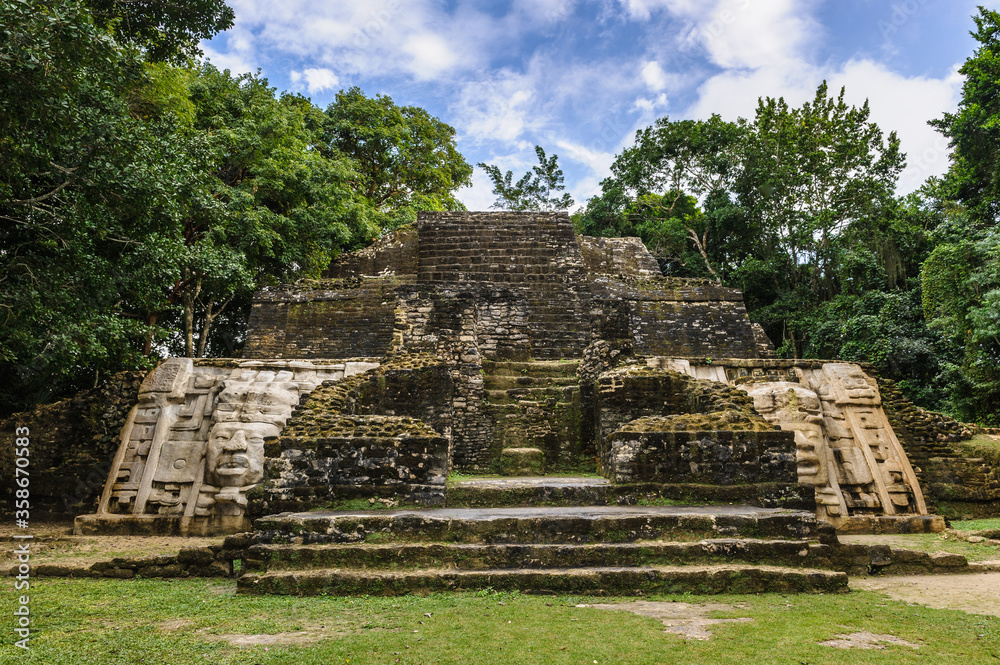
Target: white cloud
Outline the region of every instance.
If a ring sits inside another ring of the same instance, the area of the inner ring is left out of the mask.
[[[490,209],[497,197],[492,193],[492,182],[487,175],[482,169],[476,168],[472,178],[472,186],[461,190],[456,194],[469,211],[484,211]]]
[[[417,79],[433,79],[454,66],[458,59],[457,54],[453,52],[445,40],[428,32],[408,38],[403,46],[403,50],[411,59],[408,67]]]
[[[304,79],[306,88],[310,94],[312,94],[337,87],[339,80],[335,73],[331,70],[326,68],[307,68],[302,71],[291,71],[289,75],[290,79],[293,83],[299,83]]]
[[[824,80],[828,81],[831,96],[837,96],[841,87],[845,87],[845,101],[859,107],[868,98],[872,120],[887,134],[896,130],[909,164],[900,178],[896,191],[906,193],[918,188],[927,177],[944,173],[949,166],[947,142],[926,122],[956,108],[960,96],[962,77],[955,72],[942,79],[904,76],[890,70],[883,64],[868,60],[853,60],[838,66],[765,67],[751,71],[731,70],[710,78],[699,90],[699,99],[684,113],[686,117],[703,118],[715,112],[730,120],[754,117],[759,97],[782,97],[794,108],[812,99],[819,84]]]
[[[657,98],[651,99],[644,97],[638,97],[635,101],[633,107],[636,110],[645,115],[652,115],[661,110],[666,110],[669,104],[668,99],[665,93],[661,93]]]
[[[615,157],[613,153],[605,151],[598,151],[579,144],[564,140],[557,140],[556,144],[563,153],[566,158],[572,159],[588,166],[598,177],[603,178],[610,174],[610,167]]]
[[[501,71],[498,76],[490,80],[476,81],[466,84],[461,91],[454,109],[458,117],[458,124],[465,135],[476,141],[494,140],[505,141],[515,141],[538,121],[537,112],[531,105],[537,87],[531,76],[514,74],[508,71]]]
[[[487,16],[474,8],[461,6],[450,13],[436,0],[342,0],[334,2],[235,0],[232,4],[236,13],[236,23],[230,34],[246,35],[248,52],[275,57],[290,57],[317,67],[328,68],[341,77],[348,74],[364,76],[407,75],[420,80],[434,79],[481,63],[501,31],[509,31],[509,26],[493,26]],[[224,47],[227,53],[233,49],[231,37]]]
[[[868,97],[872,121],[876,122],[885,132],[896,131],[900,139],[902,150],[907,153],[907,166],[900,178],[898,189],[901,193],[912,191],[919,187],[927,177],[944,173],[949,165],[947,139],[928,125],[928,121],[956,108],[960,97],[963,77],[955,70],[945,78],[904,77],[869,59],[846,62],[843,68],[829,77],[831,92],[836,93],[845,86],[845,100],[854,105],[861,105]]]
[[[721,0],[710,14],[699,26],[701,36],[710,58],[716,64],[725,68],[755,68],[785,63],[791,60],[801,63],[806,47],[815,41],[821,29],[808,14],[808,6],[813,3],[803,0],[768,0],[764,2],[749,0]]]
[[[644,65],[641,71],[641,77],[649,89],[653,91],[660,91],[667,87],[668,83],[668,76],[656,61],[650,61]]]
[[[515,10],[532,19],[550,23],[564,19],[571,14],[576,4],[576,0],[515,0],[514,5]]]
[[[235,50],[230,50],[226,52],[221,52],[203,43],[201,47],[204,53],[204,56],[212,65],[221,70],[229,70],[235,75],[255,72],[257,68],[254,62],[252,54]]]

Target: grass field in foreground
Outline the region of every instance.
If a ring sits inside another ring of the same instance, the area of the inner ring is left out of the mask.
[[[951,521],[951,528],[962,531],[993,530],[1000,530],[1000,518],[989,518],[983,519],[956,521]]]
[[[709,615],[718,618],[749,617],[753,621],[711,625],[712,640],[698,641],[667,634],[659,620],[623,612],[576,607],[577,603],[629,602],[623,598],[553,597],[486,592],[392,598],[317,598],[236,596],[233,581],[185,580],[88,580],[40,579],[30,588],[33,631],[28,653],[14,647],[11,611],[15,594],[8,586],[6,626],[0,646],[0,663],[112,663],[153,665],[198,663],[225,664],[310,664],[552,663],[651,664],[765,663],[814,664],[995,663],[1000,657],[1000,618],[907,605],[867,591],[836,595],[686,596],[645,599],[729,605],[730,609]],[[919,647],[890,645],[881,650],[839,649],[817,643],[860,631],[892,635]]]

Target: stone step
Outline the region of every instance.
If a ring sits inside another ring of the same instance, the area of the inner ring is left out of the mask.
[[[498,390],[488,389],[484,390],[484,396],[487,401],[495,405],[517,404],[521,402],[544,403],[554,400],[556,405],[572,406],[573,402],[573,396],[577,388],[519,388],[504,390]]]
[[[546,376],[524,375],[519,376],[509,375],[494,375],[488,374],[484,380],[484,387],[488,390],[501,390],[535,388],[564,387],[571,387],[579,389],[579,380],[574,376]]]
[[[365,595],[392,596],[426,592],[471,590],[518,591],[529,593],[615,595],[676,594],[685,593],[708,594],[793,593],[847,592],[848,577],[845,573],[810,569],[797,569],[769,566],[719,565],[715,566],[667,566],[484,570],[462,571],[444,569],[409,571],[311,570],[242,575],[237,582],[237,593],[260,595],[342,596]]]
[[[523,362],[511,361],[484,361],[483,366],[488,379],[490,375],[501,376],[563,377],[575,377],[579,364],[578,360],[536,360]]]
[[[275,544],[254,545],[243,551],[231,551],[231,557],[240,559],[244,572],[272,572],[281,570],[334,569],[399,570],[422,568],[442,568],[467,570],[607,567],[622,567],[734,563],[846,570],[857,553],[852,551],[850,556],[840,548],[804,540],[708,539],[689,542],[650,541],[639,543],[604,543],[577,545],[551,544],[506,544],[494,545],[443,543],[291,545]],[[883,546],[877,561],[887,561],[889,546]],[[875,555],[870,552],[866,559],[869,566]]]
[[[763,506],[792,508],[811,511],[815,504],[811,489],[795,484],[770,483],[766,484],[721,486],[713,485],[643,483],[622,485],[612,484],[605,478],[565,477],[544,476],[536,477],[475,478],[467,480],[449,480],[446,492],[446,506],[458,508],[489,508],[545,506],[607,506],[719,504],[750,504]]]
[[[581,506],[577,507],[487,508],[450,508],[379,511],[321,511],[301,513],[285,513],[259,518],[242,546],[270,543],[289,543],[293,544],[383,542],[548,543],[631,542],[639,540],[688,540],[715,537],[804,538],[835,537],[830,526],[817,521],[813,512],[734,506]]]

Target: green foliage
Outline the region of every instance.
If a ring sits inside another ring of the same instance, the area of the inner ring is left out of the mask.
[[[951,140],[953,165],[947,179],[952,190],[953,198],[965,206],[974,222],[982,226],[995,225],[1000,217],[1000,97],[997,93],[1000,79],[1000,13],[980,6],[977,15],[973,17],[977,29],[970,34],[980,45],[959,71],[965,78],[959,107],[955,113],[949,113],[929,123]]]
[[[948,361],[947,348],[938,335],[925,325],[920,306],[920,288],[905,291],[880,289],[876,286],[853,294],[841,294],[818,309],[810,331],[809,344],[806,349],[807,357],[829,358],[873,363],[881,376],[895,380],[911,400],[924,407],[938,409],[943,406],[948,392],[942,365]],[[884,275],[873,272],[873,279],[880,280]]]
[[[233,25],[234,11],[222,0],[86,0],[85,5],[90,11],[97,23],[110,30],[119,44],[141,48],[149,60],[182,62],[188,58],[202,54],[197,44],[203,39],[209,39],[219,32],[229,29]]]
[[[941,332],[945,339],[962,351],[961,358],[947,367],[954,379],[955,389],[950,398],[950,409],[961,417],[990,425],[1000,425],[1000,231],[995,230],[985,234],[978,240],[967,238],[960,241],[938,245],[924,263],[922,272],[923,310],[929,326]]]
[[[979,7],[972,36],[980,45],[959,71],[966,77],[958,110],[930,123],[950,139],[953,165],[943,180],[932,180],[928,185],[944,215],[944,222],[934,231],[937,244],[922,266],[923,310],[929,326],[939,331],[952,346],[961,350],[958,358],[946,367],[954,386],[948,405],[957,416],[987,424],[1000,425],[1000,231],[996,230],[1000,207],[1000,23],[1000,13]]]
[[[759,261],[747,276],[737,269],[730,279],[748,292],[748,301],[771,336],[781,338],[789,354],[799,358],[807,343],[810,300],[815,306],[836,296],[841,290],[839,261],[855,237],[888,218],[892,208],[893,188],[905,162],[894,132],[884,139],[881,130],[869,120],[868,104],[856,108],[845,104],[843,89],[836,99],[830,97],[825,81],[817,90],[814,100],[797,109],[789,108],[783,99],[761,99],[754,123],[745,123],[747,138],[741,170],[734,187],[740,204],[745,208],[757,237],[755,257]],[[762,265],[771,273],[765,277],[759,273]]]
[[[394,106],[386,96],[368,100],[357,90],[342,94],[326,115],[300,95],[276,95],[265,79],[252,75],[234,77],[207,64],[178,66],[195,51],[198,41],[231,24],[232,11],[216,0],[149,1],[0,0],[0,228],[0,412],[9,412],[86,387],[113,371],[146,367],[162,352],[192,355],[237,355],[244,339],[252,292],[265,285],[318,275],[337,253],[367,244],[387,228],[414,218],[416,210],[460,207],[453,190],[467,182],[472,171],[454,148],[454,131],[419,108]],[[381,144],[369,127],[385,129]],[[358,139],[350,150],[351,130]]]
[[[672,121],[663,117],[651,127],[638,131],[634,145],[624,150],[612,165],[613,176],[602,182],[602,194],[590,200],[580,225],[583,233],[610,237],[633,235],[640,237],[657,258],[666,275],[719,278],[718,269],[741,235],[748,231],[741,216],[734,211],[728,194],[740,163],[740,145],[744,138],[744,130],[737,124],[723,121],[718,115],[706,121]],[[705,197],[704,209],[698,208],[696,197]]]
[[[322,125],[321,151],[326,155],[347,158],[354,164],[356,174],[350,181],[351,187],[382,215],[384,228],[395,228],[416,220],[416,212],[424,210],[460,210],[464,208],[455,196],[456,189],[471,184],[472,168],[459,153],[454,142],[454,129],[419,107],[398,106],[386,95],[367,97],[355,87],[338,93],[334,102],[326,110]]]
[[[495,165],[480,163],[476,165],[486,171],[493,184],[493,192],[498,198],[492,207],[496,209],[516,211],[564,211],[575,205],[569,193],[557,194],[565,189],[563,172],[558,165],[558,156],[554,154],[549,158],[541,146],[535,145],[535,152],[539,162],[521,177],[517,182],[513,182],[513,172],[508,170],[505,174]]]
[[[79,3],[62,0],[43,1],[3,0],[0,22],[5,38],[0,41],[0,228],[0,359],[4,389],[0,409],[30,404],[91,383],[102,373],[143,366],[145,362],[135,345],[136,336],[147,332],[141,322],[128,317],[119,287],[128,280],[128,267],[135,258],[139,238],[158,229],[147,220],[111,214],[131,188],[140,185],[146,172],[122,169],[135,158],[163,159],[163,145],[154,140],[155,130],[136,123],[125,100],[129,90],[143,80],[143,67],[133,53],[120,47],[97,26]]]

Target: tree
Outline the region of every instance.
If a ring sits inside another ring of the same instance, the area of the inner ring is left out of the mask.
[[[325,157],[311,147],[319,140],[320,112],[305,98],[289,94],[277,99],[264,78],[247,74],[235,78],[204,63],[189,87],[195,115],[188,140],[193,167],[181,198],[189,204],[176,218],[171,230],[175,273],[162,290],[163,300],[147,313],[147,321],[155,323],[164,312],[179,306],[185,356],[205,355],[215,321],[231,304],[249,301],[254,291],[267,284],[317,276],[338,252],[370,242],[380,231],[365,203],[348,185],[357,175],[343,156]]]
[[[602,182],[602,195],[590,201],[582,222],[582,231],[602,235],[616,228],[639,236],[660,261],[666,273],[687,276],[710,276],[717,281],[721,278],[715,266],[723,260],[721,254],[732,229],[728,229],[730,200],[728,195],[740,164],[740,147],[744,132],[739,125],[723,121],[717,114],[706,121],[670,121],[668,117],[657,120],[653,126],[637,131],[634,145],[617,156],[611,168],[613,175]],[[699,197],[706,198],[706,211],[696,206]]]
[[[965,77],[958,111],[929,122],[949,139],[953,163],[947,179],[953,189],[951,197],[963,204],[975,224],[982,226],[994,226],[1000,218],[1000,97],[997,83],[1000,79],[1000,12],[979,7],[979,14],[973,17],[977,29],[971,33],[980,46],[958,71]]]
[[[198,46],[200,41],[232,27],[235,13],[223,0],[87,0],[85,4],[96,22],[111,32],[119,44],[141,48],[149,60],[183,62],[202,53]]]
[[[68,0],[2,0],[0,7],[0,63],[0,236],[0,384],[0,410],[7,411],[93,383],[101,374],[145,365],[138,341],[148,331],[141,322],[126,315],[120,291],[134,253],[156,229],[133,226],[134,217],[120,217],[111,213],[127,183],[141,177],[141,172],[122,167],[136,158],[166,161],[161,143],[147,141],[154,134],[135,120],[126,100],[129,90],[141,84],[145,75],[141,61],[129,49],[123,49],[95,22],[82,4]]]
[[[493,184],[493,192],[498,198],[492,207],[496,209],[519,211],[564,211],[575,205],[569,193],[557,194],[565,189],[563,172],[558,165],[558,156],[554,154],[549,158],[541,146],[536,145],[534,150],[540,163],[534,166],[515,183],[513,181],[513,171],[507,171],[505,175],[496,165],[481,163],[476,165],[485,170]]]
[[[944,367],[951,381],[950,410],[960,417],[992,425],[1000,424],[1000,243],[997,221],[1000,214],[1000,27],[1000,13],[979,7],[972,36],[980,45],[959,71],[965,78],[958,110],[929,123],[950,139],[952,165],[941,181],[931,181],[938,206],[949,213],[935,235],[938,243],[922,265],[923,312],[929,326],[940,332],[944,339],[957,351],[955,359]]]
[[[960,360],[948,366],[954,386],[950,398],[950,410],[963,418],[995,426],[1000,424],[1000,232],[992,230],[978,240],[969,239],[937,245],[922,267],[923,311],[929,326],[941,332],[945,339],[961,350]]]
[[[742,121],[747,133],[741,169],[733,187],[758,236],[754,261],[733,278],[747,293],[748,308],[757,311],[757,318],[773,336],[783,340],[786,353],[800,358],[806,344],[811,306],[835,297],[840,290],[838,263],[846,242],[887,218],[893,207],[893,189],[905,162],[894,131],[885,138],[876,124],[869,121],[868,103],[856,108],[845,103],[843,88],[836,99],[830,98],[825,81],[817,90],[814,100],[792,110],[783,99],[761,99],[753,123]]]
[[[456,190],[471,183],[472,168],[459,153],[454,141],[455,130],[419,107],[398,106],[387,96],[366,97],[358,87],[338,92],[335,100],[326,110],[322,125],[321,153],[332,158],[347,158],[353,162],[356,175],[351,181],[351,187],[384,217],[383,226],[389,228],[414,221],[419,210],[460,210],[465,208],[455,196]]]

